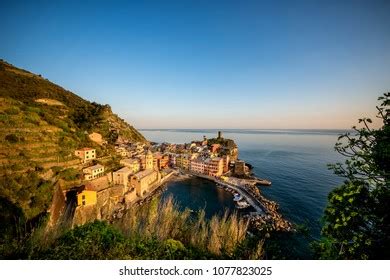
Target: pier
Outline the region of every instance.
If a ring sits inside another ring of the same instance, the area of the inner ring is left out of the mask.
[[[255,209],[256,213],[260,215],[264,215],[265,213],[259,202],[250,195],[246,190],[241,188],[242,187],[232,185],[216,179],[214,181],[218,184],[231,189],[235,191],[245,198],[248,203]]]
[[[185,172],[191,175],[210,180],[218,184],[234,191],[240,194],[256,211],[247,216],[253,228],[255,228],[261,231],[264,230],[287,231],[294,231],[293,225],[288,221],[282,217],[282,216],[278,211],[278,205],[274,202],[269,200],[262,196],[255,184],[244,183],[246,184],[240,186],[240,179],[233,183],[224,181],[218,178],[201,174],[190,172]]]

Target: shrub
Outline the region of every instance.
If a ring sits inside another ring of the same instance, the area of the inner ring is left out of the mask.
[[[12,115],[16,115],[20,113],[20,109],[17,107],[9,107],[11,108],[7,108],[5,111],[7,114]]]
[[[9,119],[8,115],[4,114],[0,114],[0,122],[5,123],[7,123]]]
[[[59,174],[60,178],[61,178],[67,181],[71,181],[79,179],[79,171],[73,168],[69,168],[62,170]]]
[[[9,134],[5,136],[5,140],[9,142],[10,143],[16,143],[20,141],[19,137],[17,135],[13,134]]]

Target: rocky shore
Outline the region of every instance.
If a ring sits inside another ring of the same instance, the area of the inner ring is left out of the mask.
[[[252,185],[246,185],[245,187],[248,192],[259,201],[262,206],[264,211],[264,215],[260,215],[256,214],[247,216],[250,221],[250,227],[260,231],[295,231],[295,230],[291,222],[290,222],[284,218],[279,211],[279,205],[274,201],[272,201],[264,197],[256,186]]]

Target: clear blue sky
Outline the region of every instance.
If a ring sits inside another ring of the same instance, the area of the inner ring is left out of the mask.
[[[89,100],[111,105],[113,110],[138,128],[349,128],[360,117],[366,115],[373,116],[377,97],[385,91],[390,91],[390,1],[244,1],[138,1],[76,1],[2,1],[0,3],[0,57],[13,64],[39,74]]]

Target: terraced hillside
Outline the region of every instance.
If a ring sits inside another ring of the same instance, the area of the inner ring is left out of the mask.
[[[0,61],[0,198],[7,203],[11,203],[22,211],[26,218],[30,219],[45,211],[48,206],[54,184],[59,178],[77,179],[79,166],[79,161],[73,154],[75,149],[87,146],[96,148],[98,156],[108,155],[112,150],[112,145],[119,136],[132,142],[145,142],[145,138],[134,128],[116,115],[112,113],[110,106],[89,102],[71,92],[64,89],[37,75],[15,67],[3,61]],[[105,146],[100,146],[89,140],[88,135],[92,132],[99,132],[109,144]]]

